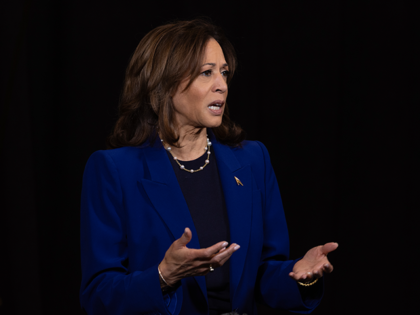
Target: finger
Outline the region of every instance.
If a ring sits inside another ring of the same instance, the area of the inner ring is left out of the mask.
[[[326,243],[326,244],[322,246],[321,251],[324,255],[326,255],[331,252],[337,249],[338,245],[338,243],[330,242],[332,243]]]
[[[226,247],[229,244],[225,241],[222,241],[210,247],[196,250],[192,250],[194,251],[194,255],[196,260],[201,260],[207,262],[212,259],[215,255],[219,253],[219,251]]]
[[[218,259],[218,267],[223,266],[226,262],[227,261],[230,259],[233,253],[232,251],[232,253],[226,256],[219,258],[220,257],[215,258]]]
[[[290,272],[289,275],[292,279],[296,281],[302,280],[304,280],[300,278],[302,277],[297,274],[293,272]]]
[[[323,269],[321,268],[319,269],[317,269],[313,271],[313,278],[316,279],[321,278],[323,275]]]
[[[236,250],[235,249],[236,246],[238,246],[237,244],[233,244],[230,246],[225,250],[221,253],[218,254],[214,256],[210,262],[211,262],[213,267],[219,267],[223,265],[231,256]]]
[[[220,254],[224,252],[225,250],[226,252],[226,247],[224,247],[220,250],[218,250],[220,251],[213,256],[215,256]]]
[[[315,278],[315,276],[312,271],[307,272],[299,273],[297,275],[297,280],[300,281],[305,282],[309,282]]]
[[[211,262],[214,266],[219,267],[223,265],[231,256],[235,251],[239,250],[240,246],[239,245],[234,243],[235,244],[232,244],[226,249],[221,253],[219,253],[212,258]]]
[[[241,247],[238,244],[234,243],[229,246],[229,247],[224,249],[224,250],[219,252],[216,256],[224,257],[227,256],[231,255],[231,254],[236,251]]]
[[[292,279],[297,280],[295,281],[307,282],[311,280],[312,280],[313,276],[312,272],[300,272],[296,273],[294,272],[290,272],[289,275]]]
[[[309,271],[310,272],[307,272],[302,276],[303,280],[309,281],[313,279],[314,277],[314,276],[313,272]]]
[[[186,227],[183,234],[182,235],[177,241],[179,245],[184,246],[185,246],[190,242],[192,238],[192,234],[190,229],[187,227]]]
[[[333,270],[333,266],[329,263],[325,264],[324,263],[323,268],[324,272],[329,273],[331,273]]]
[[[204,257],[210,259],[216,255],[218,255],[220,251],[221,251],[224,247],[226,251],[226,247],[228,244],[225,240],[203,250]]]
[[[325,263],[319,268],[314,270],[313,273],[314,277],[316,278],[320,278],[322,277],[324,273],[331,273],[333,270],[333,266],[329,263]]]

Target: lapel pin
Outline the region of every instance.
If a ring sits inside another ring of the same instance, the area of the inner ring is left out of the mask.
[[[240,180],[235,176],[233,177],[235,178],[237,185],[239,185],[244,186]]]

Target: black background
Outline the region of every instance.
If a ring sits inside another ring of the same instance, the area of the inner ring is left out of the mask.
[[[336,240],[341,246],[329,257],[336,270],[326,278],[325,298],[313,314],[368,314],[414,312],[416,301],[409,296],[416,291],[417,265],[407,261],[419,249],[409,243],[416,237],[414,163],[418,142],[414,138],[417,82],[415,45],[418,39],[413,8],[403,1],[271,1],[256,1],[252,3],[225,1],[200,2],[196,1],[4,1],[0,3],[1,19],[1,164],[2,194],[0,202],[0,314],[81,314],[78,298],[80,279],[79,228],[79,208],[82,173],[88,157],[96,150],[105,148],[105,140],[117,118],[117,106],[126,66],[140,39],[151,29],[174,19],[190,19],[205,15],[223,27],[238,53],[239,67],[230,87],[228,101],[233,118],[247,131],[248,139],[262,141],[268,148],[281,190],[290,232],[292,258],[301,257],[310,247]],[[262,309],[260,314],[281,314],[285,312]]]

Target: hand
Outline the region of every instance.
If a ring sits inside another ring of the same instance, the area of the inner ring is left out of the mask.
[[[333,267],[327,258],[327,254],[333,251],[338,248],[338,243],[327,243],[327,244],[315,247],[309,250],[302,259],[297,262],[296,263],[293,268],[293,271],[289,273],[290,277],[297,281],[306,282],[322,277],[324,273],[330,273],[333,271]]]
[[[240,246],[234,243],[227,248],[228,243],[223,241],[216,244],[210,247],[202,249],[190,249],[185,246],[191,241],[192,234],[189,228],[186,228],[183,234],[180,238],[173,242],[159,266],[162,275],[169,286],[173,286],[179,281],[184,278],[192,276],[200,276],[205,275],[210,271],[210,267],[215,268],[222,266]]]

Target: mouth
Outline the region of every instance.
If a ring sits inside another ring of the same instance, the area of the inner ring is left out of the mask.
[[[214,101],[208,105],[209,110],[215,115],[221,115],[223,111],[224,110],[222,110],[225,103],[223,100],[217,100],[215,101]]]

